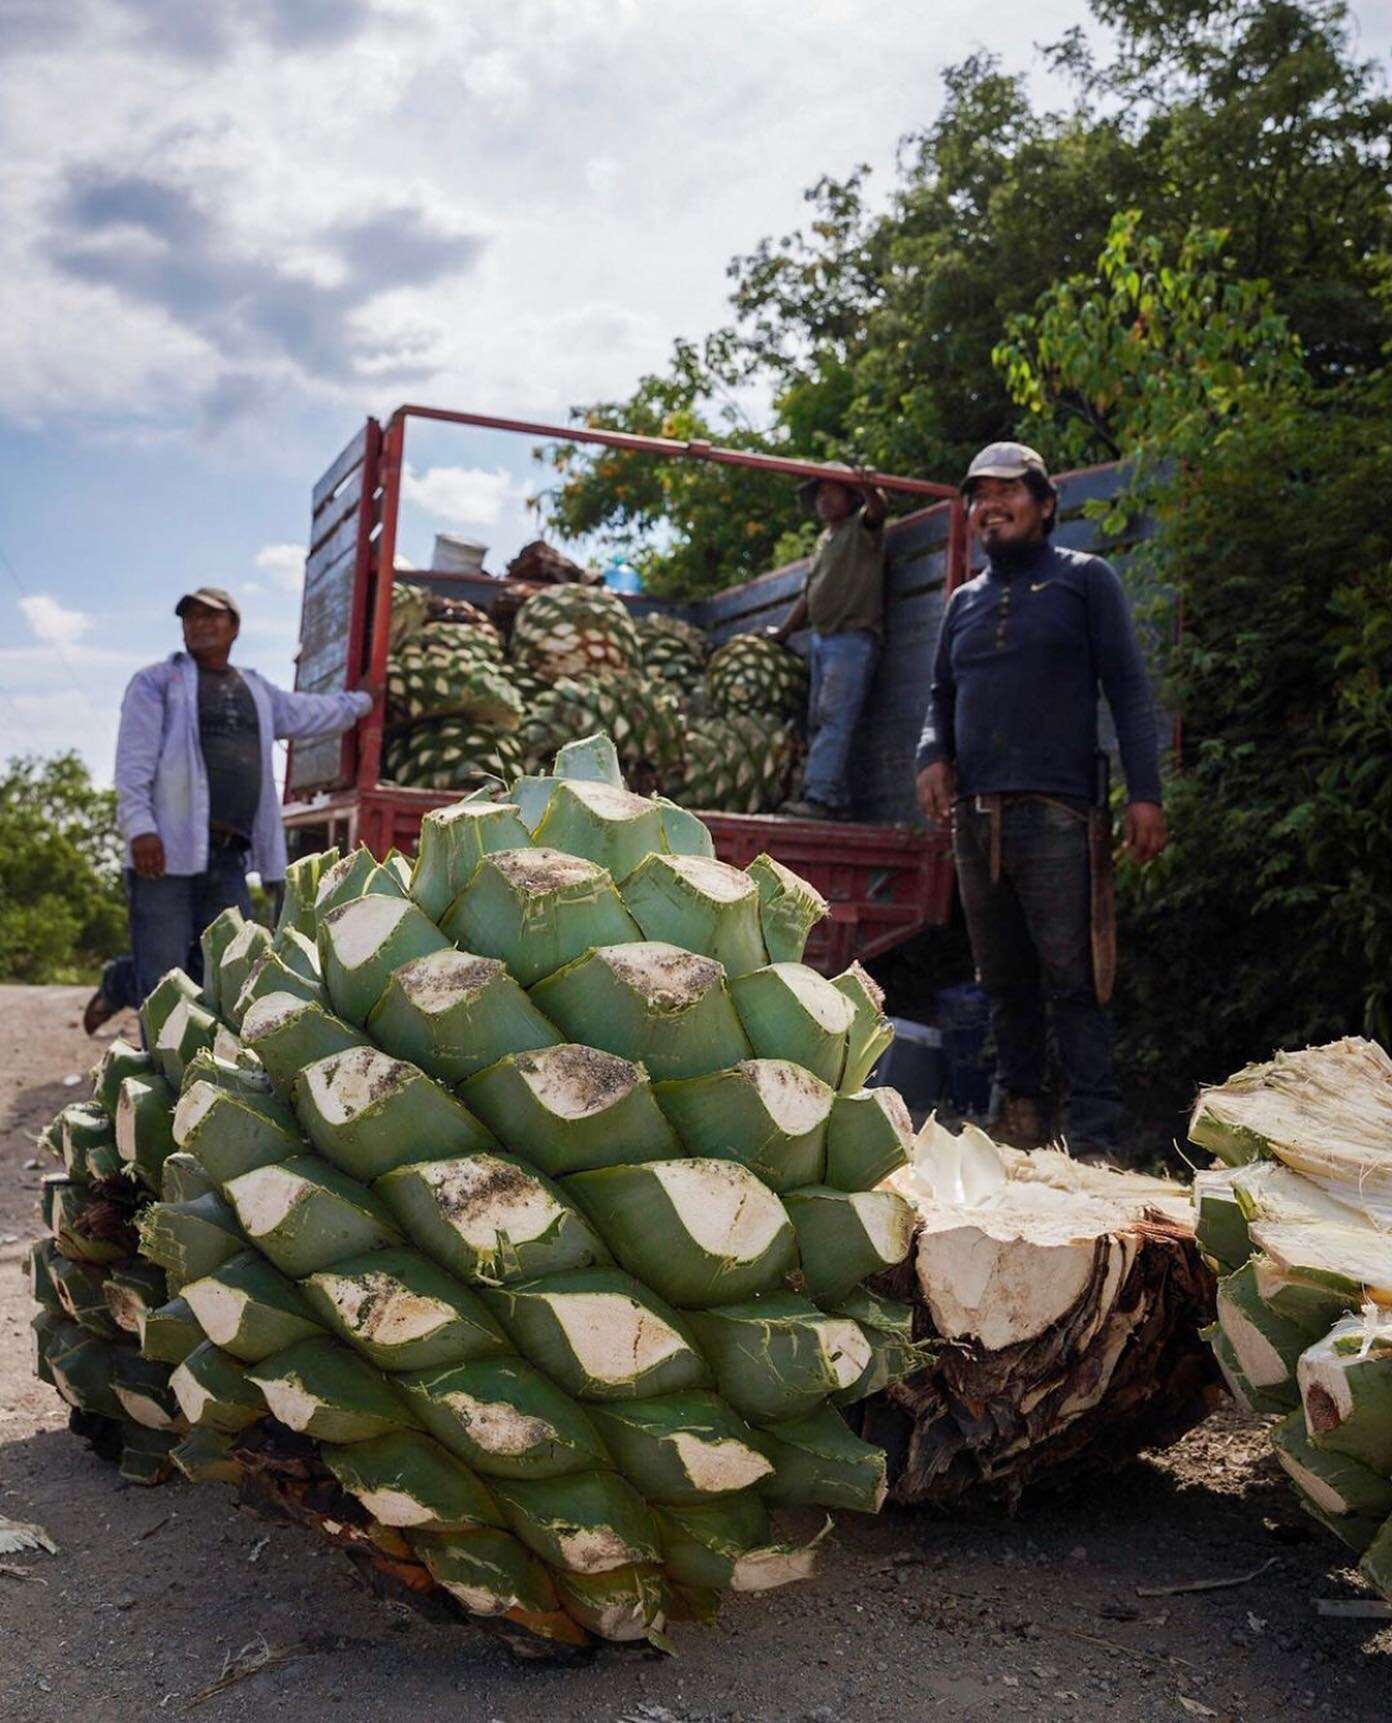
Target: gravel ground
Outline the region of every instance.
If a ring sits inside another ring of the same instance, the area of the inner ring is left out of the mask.
[[[1167,1454],[1139,1463],[1075,1496],[1028,1501],[1014,1518],[986,1509],[941,1518],[906,1512],[842,1517],[815,1581],[761,1597],[731,1600],[716,1628],[678,1627],[676,1657],[606,1648],[579,1669],[516,1662],[498,1642],[466,1626],[437,1626],[363,1591],[344,1559],[303,1532],[239,1516],[223,1486],[130,1488],[70,1435],[57,1398],[31,1377],[23,1254],[39,1227],[33,1135],[54,1110],[85,1092],[76,1080],[98,1051],[79,1029],[82,989],[0,987],[0,1514],[46,1526],[60,1552],[0,1558],[0,1713],[15,1723],[90,1723],[196,1713],[208,1723],[282,1713],[363,1723],[458,1716],[485,1723],[608,1723],[898,1723],[911,1718],[1070,1720],[1283,1723],[1305,1714],[1352,1723],[1385,1723],[1392,1711],[1392,1627],[1372,1620],[1318,1618],[1314,1599],[1368,1597],[1333,1540],[1303,1517],[1270,1458],[1261,1421],[1220,1414]],[[242,1647],[274,1658],[223,1691],[200,1698]],[[1258,1571],[1246,1584],[1207,1592],[1140,1597],[1139,1590]]]

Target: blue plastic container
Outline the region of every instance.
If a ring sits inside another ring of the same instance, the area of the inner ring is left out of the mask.
[[[603,573],[604,583],[611,591],[633,595],[641,594],[643,589],[641,575],[629,562],[620,555],[614,555],[605,566]]]
[[[946,1067],[948,1093],[954,1110],[962,1116],[986,1117],[990,1109],[995,1061],[986,1053],[990,1029],[989,1003],[983,990],[973,982],[941,989],[936,996],[936,1009],[941,1038],[942,1054]]]

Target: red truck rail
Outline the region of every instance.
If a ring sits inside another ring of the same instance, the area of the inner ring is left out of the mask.
[[[844,471],[816,463],[583,427],[569,427],[405,405],[383,426],[371,418],[314,487],[296,686],[314,691],[384,683],[406,429],[411,417],[572,442],[586,442],[662,458],[700,459],[800,477],[842,477]],[[800,873],[826,897],[831,909],[809,944],[808,961],[833,974],[855,958],[872,958],[926,926],[943,924],[950,911],[953,875],[946,837],[904,825],[833,823],[715,813],[704,816],[721,858],[741,867],[764,851]],[[456,799],[453,795],[380,782],[383,718],[381,706],[343,738],[291,747],[284,816],[295,849],[362,843],[380,856],[393,847],[412,852],[424,812]],[[951,591],[967,574],[966,521],[956,487],[873,472],[865,477],[882,488],[935,500],[947,513],[945,591]],[[468,581],[469,597],[482,603],[505,584],[487,577]]]

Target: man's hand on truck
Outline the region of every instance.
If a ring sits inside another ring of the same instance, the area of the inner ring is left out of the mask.
[[[918,805],[927,818],[946,823],[950,819],[955,793],[955,770],[950,761],[934,761],[917,775],[916,786]]]
[[[166,860],[162,840],[157,832],[149,832],[138,835],[131,840],[131,860],[134,871],[142,877],[152,879],[162,878],[165,874]]]

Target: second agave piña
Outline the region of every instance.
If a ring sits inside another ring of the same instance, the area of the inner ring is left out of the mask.
[[[478,797],[427,817],[415,871],[357,852],[297,869],[274,937],[227,912],[203,942],[211,972],[202,992],[179,975],[163,980],[145,1009],[154,1057],[113,1051],[91,1102],[64,1123],[71,1173],[51,1192],[56,1238],[34,1261],[41,1366],[74,1404],[129,1427],[129,1472],[149,1478],[171,1462],[194,1478],[236,1476],[257,1427],[281,1425],[317,1446],[320,1467],[355,1502],[377,1552],[467,1608],[577,1645],[592,1636],[665,1642],[670,1620],[708,1614],[719,1589],[761,1590],[810,1573],[822,1535],[818,1520],[787,1537],[769,1519],[776,1508],[877,1507],[884,1490],[884,1454],[853,1435],[835,1406],[918,1367],[906,1311],[860,1289],[860,1279],[904,1254],[906,1205],[871,1185],[901,1160],[907,1131],[897,1102],[859,1086],[886,1035],[872,983],[854,971],[832,984],[800,962],[821,899],[767,857],[744,873],[714,859],[705,828],[675,805],[629,793],[605,738],[584,738],[504,801]],[[128,1227],[94,1237],[93,1181],[125,1160],[137,1178],[141,1257]]]

